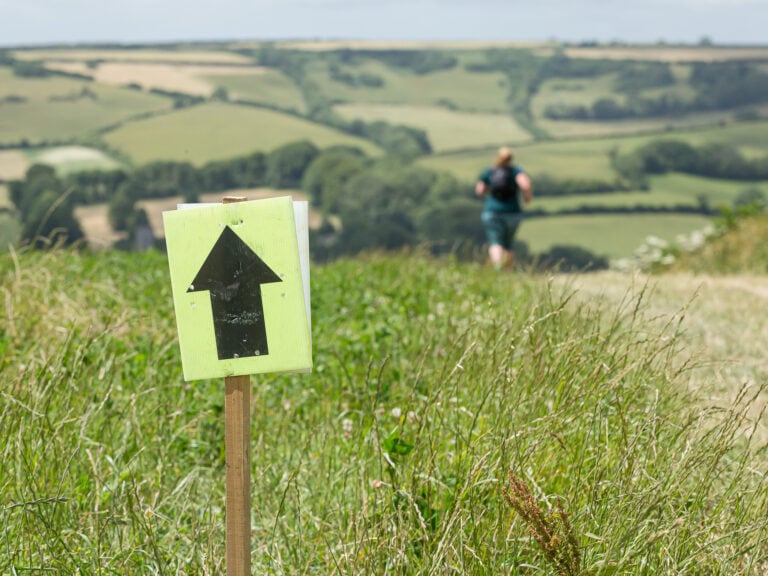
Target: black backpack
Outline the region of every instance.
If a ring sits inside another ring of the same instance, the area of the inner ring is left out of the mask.
[[[493,197],[502,201],[508,201],[515,197],[517,190],[517,185],[513,176],[512,168],[503,167],[494,167],[490,175],[490,192]]]

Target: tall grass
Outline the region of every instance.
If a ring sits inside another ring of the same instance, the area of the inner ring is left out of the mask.
[[[757,390],[745,390],[733,407],[714,409],[685,392],[681,381],[691,367],[676,344],[676,321],[663,325],[645,320],[641,303],[612,310],[577,304],[571,293],[553,288],[544,278],[492,274],[490,270],[412,255],[343,261],[312,270],[314,374],[254,376],[252,411],[252,562],[254,574],[554,574],[563,572],[532,534],[530,522],[510,505],[508,479],[515,478],[547,519],[565,512],[575,546],[573,574],[758,574],[768,569],[768,531],[764,447],[753,445],[747,411]],[[0,573],[123,574],[221,574],[224,569],[223,382],[182,382],[165,257],[157,255],[55,253],[6,255],[0,262],[4,299],[0,409]]]

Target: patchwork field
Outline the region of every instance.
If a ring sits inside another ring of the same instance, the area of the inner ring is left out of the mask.
[[[379,61],[369,60],[359,65],[342,67],[343,71],[355,74],[367,73],[380,77],[383,81],[383,87],[354,87],[332,80],[326,63],[318,62],[308,66],[309,76],[330,100],[340,102],[391,104],[405,104],[419,106],[449,105],[467,111],[496,112],[508,112],[506,101],[507,84],[504,75],[497,73],[471,73],[459,67],[448,70],[421,75],[406,71],[396,71]]]
[[[258,76],[265,72],[265,68],[254,66],[210,65],[143,62],[105,62],[92,66],[83,61],[47,61],[46,66],[52,69],[89,76],[100,83],[117,86],[135,84],[147,89],[155,88],[170,91],[205,96],[210,96],[218,86],[215,80],[217,76]]]
[[[768,195],[768,182],[756,183],[712,179],[675,173],[650,177],[650,191],[625,192],[606,194],[571,195],[562,197],[542,197],[536,198],[535,206],[552,212],[581,207],[600,206],[611,207],[634,206],[654,206],[667,207],[683,205],[688,206],[698,206],[702,197],[713,208],[720,206],[731,206],[739,193],[748,188],[756,188],[762,190]]]
[[[214,49],[210,50],[192,49],[188,50],[180,49],[161,50],[132,48],[122,49],[43,49],[34,49],[18,50],[13,52],[14,58],[21,60],[39,60],[43,61],[56,60],[91,61],[107,61],[168,62],[184,63],[231,64],[246,64],[251,63],[250,58],[234,53]]]
[[[643,134],[652,134],[657,137],[664,133],[669,133],[676,130],[701,129],[711,128],[732,119],[733,113],[725,112],[698,113],[675,117],[602,121],[553,120],[545,118],[537,119],[538,125],[554,138],[572,139]]]
[[[523,144],[513,147],[515,162],[521,165],[532,175],[549,174],[558,178],[583,178],[612,180],[615,176],[608,154],[615,143],[611,141],[601,140],[570,141]],[[419,161],[423,165],[430,168],[449,172],[461,179],[474,181],[481,170],[493,161],[497,147],[480,150],[441,154],[425,158]]]
[[[401,105],[345,104],[335,106],[333,110],[348,120],[360,119],[368,122],[381,120],[394,124],[401,124],[425,130],[434,150],[439,152],[493,145],[500,141],[516,144],[530,141],[531,137],[510,115],[459,112],[437,107],[424,107]]]
[[[631,215],[619,215],[563,216],[544,218],[533,218],[525,220],[518,233],[518,239],[526,242],[534,253],[543,252],[555,245],[577,245],[587,249],[596,254],[616,258],[630,257],[648,236],[652,235],[671,242],[680,234],[687,234],[695,230],[704,229],[711,221],[707,218],[695,215],[633,214]]]
[[[731,144],[750,157],[762,157],[768,154],[768,122],[763,121],[733,123],[723,126],[709,126],[705,128],[682,130],[671,132],[653,132],[644,134],[604,136],[592,138],[526,143],[513,146],[516,159],[530,174],[549,174],[556,177],[612,180],[617,176],[610,164],[609,154],[614,150],[623,153],[630,152],[651,141],[664,138],[684,140],[694,145],[717,143]],[[431,168],[450,172],[461,179],[474,179],[482,168],[493,160],[497,148],[489,148],[482,150],[476,150],[439,154],[421,159],[420,163]],[[594,123],[598,126],[606,123]]]
[[[44,140],[63,140],[90,135],[99,129],[121,122],[133,117],[170,108],[171,100],[151,94],[67,78],[28,79],[15,77],[8,68],[0,67],[0,98],[11,96],[18,97],[21,101],[0,103],[0,143],[17,143],[24,140],[34,143]]]
[[[120,163],[103,152],[97,149],[80,146],[67,146],[38,150],[31,150],[26,154],[32,163],[44,163],[54,167],[59,175],[64,175],[74,172],[86,170],[109,170],[121,167]]]
[[[658,45],[656,46],[609,46],[587,47],[568,47],[564,49],[566,55],[572,58],[611,59],[618,60],[641,60],[671,62],[704,62],[734,60],[768,60],[768,47],[738,47],[672,46]]]
[[[260,74],[229,74],[220,70],[213,75],[202,75],[201,77],[212,85],[225,88],[228,92],[230,100],[241,100],[274,106],[282,109],[291,110],[300,113],[306,113],[306,105],[300,91],[294,82],[280,71],[269,68],[261,68]]]
[[[0,180],[10,180],[23,178],[30,164],[26,155],[22,152],[18,150],[0,150]]]
[[[133,122],[105,135],[105,140],[112,146],[122,151],[139,164],[157,160],[179,160],[201,165],[209,161],[242,156],[257,150],[268,151],[280,145],[304,139],[310,140],[322,147],[338,144],[358,146],[370,154],[379,154],[377,147],[369,142],[302,119],[269,110],[218,103],[212,103],[177,111],[164,115]]]
[[[20,228],[21,228],[17,220],[7,213],[0,212],[0,250],[5,253],[9,246],[15,245],[19,237]]]

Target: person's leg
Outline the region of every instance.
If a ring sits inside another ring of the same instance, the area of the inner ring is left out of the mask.
[[[507,219],[503,214],[492,212],[483,212],[482,217],[482,221],[484,225],[489,245],[488,252],[490,261],[495,270],[501,270],[511,265],[512,256],[511,249],[511,239],[509,227]]]
[[[500,270],[506,266],[508,259],[509,251],[499,244],[491,244],[489,247],[489,257],[492,265],[496,270]]]

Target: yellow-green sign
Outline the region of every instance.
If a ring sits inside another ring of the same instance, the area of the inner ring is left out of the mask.
[[[303,275],[299,249],[306,227],[296,223],[293,202],[289,196],[255,201],[216,205],[203,205],[163,213],[173,296],[185,380],[191,380],[271,372],[306,371],[312,367],[308,311],[308,269]]]

